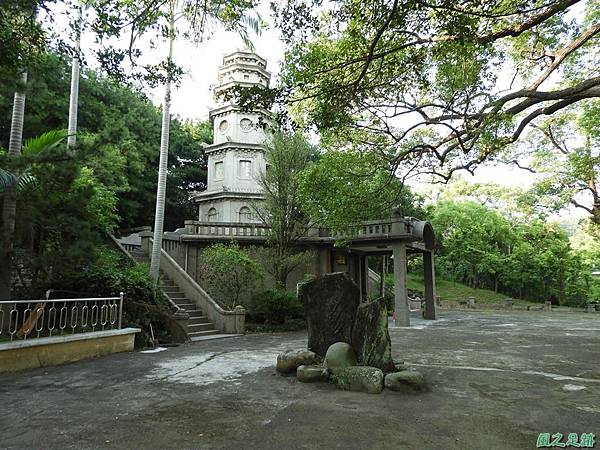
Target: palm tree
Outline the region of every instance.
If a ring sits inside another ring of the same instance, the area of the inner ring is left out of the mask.
[[[171,89],[173,78],[173,48],[175,37],[175,12],[177,5],[177,0],[170,0],[168,18],[169,22],[168,33],[169,52],[166,63],[167,73],[165,84],[165,95],[163,104],[161,134],[161,141],[155,215],[152,251],[150,261],[150,275],[157,283],[160,267],[160,258],[162,245],[167,169],[169,138],[170,110],[171,98]],[[239,26],[238,31],[244,43],[251,48],[253,47],[248,35],[246,26],[258,33],[260,29],[260,20],[244,14],[239,20]],[[207,10],[205,2],[205,16],[219,17],[224,5],[218,5],[216,10]],[[190,11],[185,9],[179,17],[185,17],[190,15]],[[200,25],[199,34],[203,33],[203,25]],[[200,23],[204,23],[204,19]]]
[[[10,299],[10,291],[12,267],[13,246],[16,216],[16,187],[14,184],[8,186],[4,193],[3,198],[2,220],[3,226],[3,249],[0,253],[0,299]],[[27,71],[21,72],[21,80],[14,95],[14,99],[9,143],[8,154],[13,157],[18,157],[21,153],[22,140],[24,121],[25,102],[26,96],[25,90],[27,81]],[[18,176],[18,172],[14,175]]]
[[[159,274],[163,232],[167,169],[169,138],[170,112],[171,99],[172,67],[174,37],[175,30],[174,27],[174,12],[176,0],[171,0],[169,4],[169,25],[168,36],[169,48],[167,60],[167,76],[165,86],[165,93],[162,114],[161,137],[159,167],[154,229],[152,253],[151,254],[150,275],[157,283]]]
[[[74,146],[76,142],[77,124],[78,99],[80,70],[80,56],[81,38],[82,16],[82,10],[83,6],[79,5],[77,9],[77,17],[74,25],[75,27],[75,50],[72,59],[72,68],[70,94],[68,125],[68,135],[67,146],[70,147]]]

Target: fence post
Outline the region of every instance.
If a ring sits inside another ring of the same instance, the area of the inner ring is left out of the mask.
[[[123,292],[120,292],[119,307],[118,330],[122,328],[122,317],[123,299],[124,295]]]

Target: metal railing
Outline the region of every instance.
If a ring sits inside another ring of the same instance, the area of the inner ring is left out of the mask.
[[[14,300],[0,301],[0,342],[7,340],[22,340],[68,334],[101,331],[112,329],[122,329],[123,292],[117,297],[60,299],[49,299],[50,290],[48,291],[44,300]]]

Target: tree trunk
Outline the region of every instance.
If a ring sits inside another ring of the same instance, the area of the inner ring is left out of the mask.
[[[77,9],[77,18],[75,24],[75,52],[72,59],[72,68],[70,94],[68,125],[67,147],[73,147],[76,143],[77,124],[78,104],[79,83],[80,73],[80,53],[81,37],[82,15],[82,8],[81,4]]]
[[[0,299],[10,299],[11,280],[14,246],[14,240],[16,216],[16,184],[6,189],[4,193],[2,214],[3,224],[3,250],[0,256]],[[21,153],[24,119],[25,101],[26,96],[25,91],[27,80],[27,72],[22,72],[20,82],[14,95],[14,99],[8,154],[12,156],[19,156]]]
[[[169,50],[167,62],[167,76],[165,88],[165,94],[162,115],[161,140],[157,192],[152,253],[151,256],[150,275],[157,284],[159,275],[164,219],[164,212],[165,202],[167,169],[169,138],[170,113],[171,93],[171,85],[172,79],[171,68],[173,52],[174,36],[174,13],[175,1],[170,1],[169,36]]]

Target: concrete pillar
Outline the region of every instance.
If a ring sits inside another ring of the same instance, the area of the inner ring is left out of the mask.
[[[424,318],[430,320],[437,320],[437,315],[435,301],[436,297],[435,274],[433,251],[427,251],[423,253],[424,280],[425,288],[425,307]]]
[[[406,245],[402,243],[392,244],[393,256],[394,278],[394,288],[395,310],[396,317],[395,326],[400,327],[406,327],[410,326],[410,321],[407,291],[407,266]]]
[[[358,265],[360,284],[361,297],[361,301],[368,297],[368,261],[367,256],[362,255],[358,257]]]

